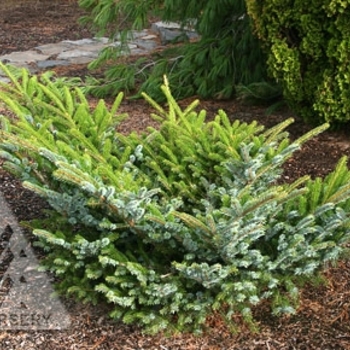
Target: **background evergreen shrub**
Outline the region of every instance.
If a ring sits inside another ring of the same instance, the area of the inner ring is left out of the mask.
[[[90,65],[91,68],[102,67],[106,69],[105,79],[100,80],[89,80],[89,92],[101,97],[107,94],[116,94],[120,91],[144,91],[153,98],[164,99],[164,95],[160,93],[159,87],[163,79],[163,74],[167,75],[175,98],[198,95],[204,98],[212,97],[223,98],[228,98],[236,94],[236,84],[248,85],[254,82],[267,81],[266,64],[266,57],[260,48],[259,40],[252,34],[250,19],[246,14],[245,0],[157,0],[140,2],[139,0],[107,0],[103,1],[87,0],[79,0],[80,6],[89,11],[89,15],[82,18],[83,23],[90,23],[102,34],[109,33],[112,39],[122,30],[121,39],[130,36],[132,28],[137,30],[149,26],[148,19],[155,15],[164,21],[174,21],[180,23],[183,27],[190,26],[200,34],[200,40],[196,42],[189,42],[173,46],[161,52],[156,53],[147,59],[142,58],[133,62],[123,62],[115,60],[121,52],[116,48],[109,47],[102,52],[99,58]]]
[[[291,144],[285,130],[291,119],[266,131],[259,123],[246,124],[231,120],[220,110],[213,121],[206,122],[205,111],[195,112],[196,101],[182,111],[171,94],[166,80],[162,90],[167,100],[167,110],[145,95],[157,112],[152,116],[160,122],[159,129],[150,128],[143,134],[120,135],[115,128],[123,116],[116,115],[122,95],[118,96],[110,110],[102,100],[91,110],[80,88],[69,88],[60,80],[32,77],[24,69],[19,76],[1,64],[2,69],[12,81],[12,85],[2,84],[0,100],[16,114],[15,118],[1,116],[0,156],[6,159],[4,166],[24,181],[23,185],[46,199],[52,208],[47,219],[40,219],[30,223],[39,245],[46,253],[41,265],[58,276],[57,287],[61,292],[71,294],[87,302],[111,302],[111,316],[124,322],[141,324],[148,332],[171,331],[201,331],[208,316],[217,311],[230,325],[233,313],[239,312],[252,323],[251,307],[264,299],[270,299],[274,314],[294,312],[298,302],[298,288],[303,281],[313,279],[325,262],[337,260],[345,251],[349,236],[350,175],[344,157],[326,180],[302,178],[291,184],[277,185],[284,161],[308,139],[328,126],[321,126]]]
[[[325,121],[333,123],[350,121],[350,91],[349,82],[350,70],[348,62],[350,51],[349,31],[350,25],[350,0],[326,0],[304,1],[269,0],[265,1],[253,0],[247,0],[248,15],[253,19],[255,31],[261,40],[268,56],[267,63],[270,74],[282,85],[285,98],[289,101],[293,109],[307,121],[319,124]]]

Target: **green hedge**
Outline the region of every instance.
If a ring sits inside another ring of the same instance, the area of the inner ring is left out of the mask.
[[[23,185],[43,197],[52,208],[47,219],[39,219],[30,223],[39,245],[46,254],[41,265],[58,276],[57,289],[87,302],[111,302],[111,316],[124,322],[141,324],[148,332],[202,331],[208,316],[215,312],[232,325],[232,315],[240,312],[246,321],[253,322],[251,308],[262,300],[270,299],[274,314],[295,312],[298,299],[298,288],[305,280],[312,281],[325,262],[338,260],[349,242],[350,174],[346,165],[346,158],[342,158],[337,167],[325,180],[302,178],[291,184],[278,185],[283,164],[303,142],[325,129],[327,125],[317,128],[291,144],[285,129],[292,119],[267,130],[256,122],[248,124],[230,120],[223,111],[218,111],[214,120],[207,122],[205,111],[196,112],[197,100],[182,111],[171,94],[167,83],[161,88],[167,100],[168,110],[144,95],[157,111],[153,116],[160,123],[158,129],[150,128],[142,134],[121,135],[115,129],[124,116],[116,114],[122,98],[120,94],[110,109],[102,100],[92,110],[80,89],[67,87],[64,82],[46,74],[40,77],[30,76],[26,70],[15,73],[0,64],[12,81],[12,85],[2,84],[0,99],[17,117],[0,117],[0,156],[6,160],[3,166],[24,181]]]
[[[307,121],[320,124],[325,121],[333,123],[346,122],[350,120],[350,67],[349,63],[350,49],[350,0],[315,0],[311,1],[269,0],[265,1],[255,0],[246,0],[249,15],[253,20],[255,31],[261,40],[268,55],[268,68],[273,77],[283,86],[284,95],[296,112],[300,114]]]

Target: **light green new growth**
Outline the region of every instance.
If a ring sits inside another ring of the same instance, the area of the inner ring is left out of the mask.
[[[208,316],[217,311],[230,324],[235,313],[241,313],[247,322],[253,323],[251,308],[264,299],[269,299],[274,313],[295,312],[298,300],[298,288],[305,279],[313,280],[325,262],[338,260],[345,251],[349,238],[350,173],[346,165],[346,158],[342,158],[334,171],[324,179],[301,178],[290,184],[280,184],[283,163],[305,142],[325,129],[327,124],[290,143],[286,129],[292,119],[267,130],[256,122],[248,124],[230,120],[224,111],[219,111],[213,120],[206,122],[205,111],[196,112],[197,101],[183,110],[172,96],[166,78],[162,88],[167,104],[167,110],[145,94],[146,99],[156,110],[154,117],[159,123],[159,128],[150,128],[141,134],[123,135],[117,132],[118,123],[126,116],[116,114],[123,95],[118,95],[111,109],[101,100],[93,110],[79,88],[66,86],[64,80],[46,76],[34,78],[24,71],[12,75],[12,69],[0,63],[0,68],[12,78],[14,84],[2,84],[0,100],[16,114],[16,118],[0,116],[0,156],[5,159],[4,167],[24,181],[24,186],[44,198],[52,208],[48,217],[27,223],[39,240],[35,243],[46,252],[41,265],[59,276],[58,290],[75,296],[86,302],[111,302],[111,316],[126,323],[139,323],[149,332],[202,331]]]

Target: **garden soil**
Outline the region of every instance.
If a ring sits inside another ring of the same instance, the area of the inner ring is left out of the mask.
[[[152,336],[146,335],[136,326],[129,326],[118,323],[108,318],[109,305],[94,306],[80,304],[66,298],[64,302],[72,321],[70,329],[59,331],[0,331],[0,349],[40,349],[119,350],[200,350],[242,350],[333,349],[350,349],[350,261],[341,261],[337,266],[325,267],[324,274],[328,283],[315,287],[307,284],[301,291],[301,302],[296,315],[279,318],[271,315],[268,303],[264,303],[255,308],[254,313],[260,332],[252,332],[237,315],[233,320],[240,329],[239,333],[232,333],[215,314],[209,318],[207,324],[208,328],[203,335],[195,337],[189,334],[180,334],[168,337],[161,335]],[[35,46],[69,39],[74,40],[93,36],[93,32],[88,28],[78,24],[78,20],[84,13],[73,0],[2,0],[0,7],[0,55],[16,51],[30,50]],[[288,182],[306,174],[312,177],[324,176],[331,171],[342,156],[350,154],[350,142],[349,127],[346,125],[339,130],[325,132],[307,143],[295,156],[286,163],[282,181]],[[292,140],[312,129],[286,108],[267,115],[266,108],[247,105],[235,100],[225,101],[210,100],[201,102],[200,107],[208,111],[208,117],[213,117],[218,109],[224,109],[232,120],[237,119],[247,122],[256,121],[270,127],[290,117],[295,117],[295,123],[288,129]],[[32,219],[40,216],[45,204],[37,197],[23,188],[19,182],[2,169],[0,159],[0,190],[11,207],[13,213],[19,221]],[[152,110],[141,100],[130,100],[126,98],[121,107],[121,112],[129,113],[129,119],[121,125],[121,131],[126,132],[133,130],[140,131],[152,123],[149,114]],[[57,75],[83,76],[90,73],[84,65],[60,68],[56,70]],[[189,99],[180,103],[185,105],[194,99]],[[96,104],[95,100],[91,98],[91,104]],[[7,113],[4,109],[0,113]]]

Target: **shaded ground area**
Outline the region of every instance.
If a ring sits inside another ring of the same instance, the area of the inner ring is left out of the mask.
[[[137,327],[131,327],[115,323],[107,318],[108,306],[93,307],[74,303],[71,299],[64,301],[72,318],[72,328],[62,331],[20,332],[0,332],[0,349],[100,349],[135,350],[147,349],[170,350],[211,349],[209,350],[248,349],[286,350],[293,349],[350,349],[350,324],[349,317],[350,295],[350,264],[344,260],[338,267],[330,267],[324,270],[329,282],[326,286],[314,287],[306,286],[302,292],[301,304],[297,314],[290,317],[278,318],[272,317],[267,304],[260,305],[254,312],[260,326],[260,333],[252,333],[243,325],[240,334],[231,334],[215,316],[208,320],[208,331],[202,336],[196,338],[190,335],[180,335],[168,338],[159,335],[154,337],[143,335]],[[76,1],[66,0],[2,0],[0,15],[0,54],[30,49],[40,44],[55,42],[68,39],[77,39],[93,36],[89,30],[78,25],[77,20],[84,12],[78,8]],[[302,175],[323,176],[333,169],[341,155],[350,155],[350,141],[346,128],[332,132],[326,132],[311,141],[286,164],[283,180],[291,181]],[[44,205],[41,200],[22,188],[20,184],[1,168],[0,160],[0,191],[4,194],[14,213],[20,221],[37,217]],[[292,115],[288,108],[267,117],[264,108],[243,105],[234,101],[203,101],[200,106],[206,109],[210,117],[220,108],[225,110],[231,118],[246,121],[257,120],[268,127],[274,125]],[[122,110],[128,112],[130,117],[121,127],[123,131],[140,130],[150,124],[149,114],[150,108],[142,101],[130,101],[126,99],[122,105]],[[297,119],[289,130],[293,139],[299,136],[311,128]],[[85,74],[87,69],[83,66],[59,69],[58,74]],[[234,320],[241,325],[240,317]]]

